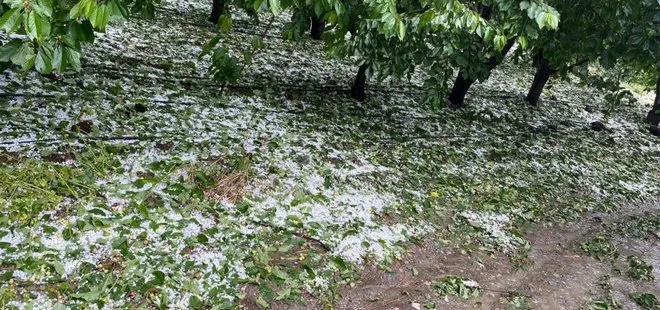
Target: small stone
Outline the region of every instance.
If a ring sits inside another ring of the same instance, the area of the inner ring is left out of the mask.
[[[596,109],[594,106],[588,105],[583,109],[587,112],[592,113],[593,113],[597,110]]]
[[[590,124],[590,128],[595,131],[599,131],[598,132],[607,130],[607,129],[603,123],[599,121],[595,121]]]

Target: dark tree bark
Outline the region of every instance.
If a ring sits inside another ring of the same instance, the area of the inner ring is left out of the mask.
[[[450,94],[448,98],[450,105],[454,107],[459,107],[463,106],[465,97],[469,89],[474,82],[474,80],[465,78],[463,70],[460,70],[458,75],[454,83]]]
[[[537,104],[539,100],[543,90],[551,75],[556,72],[550,67],[550,62],[543,56],[543,52],[541,49],[536,55],[534,61],[535,65],[537,69],[534,78],[533,82],[527,94],[526,99],[530,104],[535,105]]]
[[[311,20],[311,26],[310,37],[315,40],[320,40],[325,29],[325,23],[321,18],[314,16]]]
[[[215,24],[217,24],[220,16],[224,13],[225,9],[225,0],[213,0],[211,15],[210,16],[209,21]]]
[[[471,78],[466,78],[466,73],[462,70],[460,70],[448,98],[450,106],[455,107],[459,107],[463,106],[465,97],[469,89],[475,80]],[[513,38],[508,40],[501,53],[501,60],[494,56],[491,56],[488,60],[488,65],[487,69],[489,72],[499,65],[503,59],[515,43],[515,39]]]
[[[654,104],[652,108],[647,115],[647,122],[656,127],[660,124],[660,79],[659,77],[656,83],[656,91],[655,89],[656,94]]]
[[[353,85],[351,89],[351,96],[355,99],[359,101],[364,101],[366,98],[365,88],[366,82],[366,72],[369,67],[368,62],[360,66]]]

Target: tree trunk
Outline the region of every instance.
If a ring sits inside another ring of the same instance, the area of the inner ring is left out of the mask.
[[[351,96],[355,99],[359,101],[364,101],[366,98],[365,88],[366,80],[366,72],[369,67],[368,62],[360,66],[353,85],[351,91]]]
[[[462,70],[460,70],[458,75],[452,88],[452,90],[448,98],[450,106],[455,107],[462,107],[464,104],[464,100],[467,93],[472,84],[476,81],[471,78],[466,78],[466,73]],[[513,39],[508,40],[501,53],[501,60],[494,56],[491,56],[488,60],[488,72],[492,71],[496,66],[500,64],[503,59],[515,43],[515,38],[511,38]]]
[[[225,0],[213,0],[211,16],[210,15],[209,21],[215,24],[217,24],[220,16],[224,13],[225,9]]]
[[[452,90],[448,98],[450,106],[455,107],[459,107],[463,106],[465,97],[469,89],[474,82],[474,80],[465,77],[464,74],[465,74],[463,70],[460,70],[458,75],[453,85]]]
[[[311,22],[311,26],[310,37],[315,40],[320,40],[324,31],[325,27],[325,23],[322,19],[315,16],[313,16]]]
[[[526,99],[530,104],[535,105],[537,104],[539,100],[543,90],[546,84],[550,77],[554,72],[550,66],[549,62],[543,55],[543,50],[539,51],[535,57],[534,62],[537,68],[532,85],[531,86],[526,97]]]
[[[655,89],[656,94],[654,104],[652,108],[647,115],[647,122],[654,126],[658,126],[660,123],[660,79],[659,77],[656,83],[656,91]]]

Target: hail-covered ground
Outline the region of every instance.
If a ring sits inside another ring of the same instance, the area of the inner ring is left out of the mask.
[[[387,266],[412,244],[431,239],[440,246],[507,253],[513,260],[521,260],[530,248],[520,228],[529,222],[560,222],[574,219],[589,210],[613,211],[620,202],[653,199],[660,193],[660,144],[643,127],[644,104],[632,103],[610,107],[598,91],[556,81],[539,108],[526,107],[521,99],[532,76],[529,68],[506,63],[483,84],[474,85],[464,110],[435,110],[418,102],[420,81],[405,81],[400,85],[371,87],[366,103],[357,103],[344,94],[357,68],[352,62],[325,59],[322,42],[283,42],[279,37],[280,20],[268,32],[266,49],[259,54],[238,87],[225,87],[208,78],[208,58],[196,58],[214,31],[205,21],[208,3],[166,2],[154,21],[136,20],[115,24],[86,49],[83,72],[50,78],[17,71],[4,72],[0,81],[0,307],[25,309],[102,308],[233,308],[251,291],[261,307],[274,300],[295,301],[311,296],[331,305],[338,297],[338,289],[355,281],[354,274],[366,265]],[[237,16],[236,31],[222,41],[237,52],[262,30]],[[603,122],[608,131],[590,130],[593,121]]]

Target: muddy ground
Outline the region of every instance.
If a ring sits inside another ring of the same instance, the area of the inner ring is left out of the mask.
[[[410,250],[388,273],[374,267],[363,271],[357,286],[343,288],[338,302],[333,307],[337,309],[397,309],[401,310],[432,309],[591,309],[618,309],[614,308],[593,308],[596,300],[616,300],[622,309],[649,309],[638,306],[630,296],[635,293],[645,292],[660,297],[660,228],[655,226],[646,239],[642,239],[613,234],[610,243],[618,249],[619,256],[600,261],[581,250],[580,244],[604,233],[612,223],[623,223],[644,217],[649,212],[655,214],[660,211],[660,203],[637,206],[624,206],[615,214],[592,213],[584,216],[581,221],[558,226],[534,225],[528,229],[527,238],[532,246],[529,265],[522,269],[514,264],[506,255],[465,254],[454,251],[439,249],[430,239],[427,246],[420,246]],[[482,289],[482,295],[465,300],[455,297],[440,296],[431,283],[446,275],[458,275],[477,281]],[[655,280],[649,281],[634,280],[626,274],[628,266],[625,258],[630,255],[634,255],[654,266],[653,273]],[[323,307],[319,301],[308,299],[305,305],[271,304],[272,309],[318,309]],[[243,305],[247,308],[257,307],[247,300]]]
[[[624,309],[640,309],[629,296],[637,292],[648,292],[660,296],[660,242],[657,229],[649,240],[638,240],[630,237],[616,236],[611,241],[619,248],[620,256],[614,261],[598,261],[580,250],[580,243],[590,239],[604,230],[607,223],[624,221],[631,216],[642,216],[646,212],[658,212],[660,204],[649,204],[641,206],[626,206],[616,214],[591,214],[584,217],[580,222],[552,227],[537,225],[530,227],[528,238],[533,246],[529,257],[533,263],[525,270],[517,269],[504,254],[497,257],[471,256],[437,250],[432,247],[418,248],[410,252],[393,269],[392,273],[378,272],[371,270],[365,272],[360,285],[345,291],[342,300],[337,304],[337,309],[410,309],[423,308],[426,303],[433,302],[438,309],[506,309],[511,306],[506,297],[517,294],[528,297],[528,306],[534,309],[573,309],[588,308],[590,300],[602,298],[607,294],[599,283],[603,276],[610,276],[611,294],[620,302]],[[445,298],[436,294],[429,283],[447,274],[464,276],[477,281],[484,290],[481,296],[465,301],[455,297]],[[654,266],[655,281],[636,281],[625,275],[625,260],[628,255],[635,255]],[[410,271],[414,268],[418,271],[417,277]],[[617,268],[624,271],[619,275]]]

